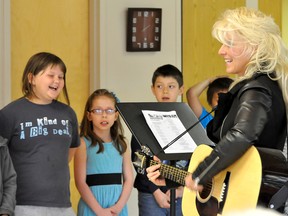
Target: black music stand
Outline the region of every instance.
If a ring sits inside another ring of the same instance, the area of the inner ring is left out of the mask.
[[[186,153],[165,153],[155,137],[153,133],[149,127],[142,113],[142,110],[165,111],[176,111],[179,118],[186,129],[190,127],[195,124],[196,125],[188,132],[193,139],[195,141],[196,145],[205,144],[212,146],[214,146],[213,142],[207,137],[205,129],[202,127],[201,123],[196,124],[198,122],[198,118],[195,115],[191,109],[186,103],[178,102],[137,102],[129,103],[117,103],[116,107],[127,126],[139,144],[147,146],[152,152],[155,155],[162,160],[169,160],[173,161],[180,160],[190,160],[192,152]],[[175,189],[171,189],[171,193],[170,198],[171,202],[170,209],[170,215],[173,216],[175,215]]]

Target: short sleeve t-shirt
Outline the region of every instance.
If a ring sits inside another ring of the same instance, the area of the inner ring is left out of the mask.
[[[201,122],[202,125],[205,130],[208,124],[213,118],[213,117],[212,115],[208,113],[208,112],[203,106],[202,111],[202,112],[199,118],[200,119],[202,119]],[[201,118],[205,117],[204,119]],[[206,116],[208,114],[210,115]]]
[[[5,106],[0,112],[0,123],[5,126],[0,126],[0,134],[4,137],[8,139],[8,145],[10,153],[17,175],[17,196],[16,194],[17,205],[31,205],[51,207],[70,207],[70,192],[69,188],[70,178],[68,161],[69,153],[69,148],[78,147],[80,143],[79,139],[78,126],[76,115],[72,108],[65,104],[54,100],[51,104],[44,105],[34,104],[25,98],[21,98]]]

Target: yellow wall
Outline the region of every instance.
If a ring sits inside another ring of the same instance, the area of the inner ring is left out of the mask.
[[[67,86],[72,107],[76,111],[79,121],[82,116],[84,106],[89,93],[89,79],[88,56],[88,1],[78,0],[27,0],[23,1],[15,0],[11,0],[11,65],[12,75],[11,79],[12,93],[12,98],[15,99],[22,96],[21,89],[21,79],[24,68],[29,58],[34,54],[41,51],[46,51],[51,52],[59,56],[65,63],[67,67]],[[74,209],[79,196],[74,186],[73,169],[71,164],[71,184],[72,200]]]
[[[288,0],[282,0],[282,36],[284,40],[285,41],[287,46],[288,46]]]
[[[212,26],[220,14],[226,9],[245,5],[245,0],[219,0],[215,1],[207,0],[183,0],[183,65],[183,73],[186,90],[191,86],[200,81],[216,75],[225,75],[225,69],[223,60],[217,53],[220,47],[220,43],[215,40],[211,35]],[[202,94],[200,98],[205,107],[209,107],[206,101],[206,95]],[[186,101],[186,97],[183,97],[184,101]]]
[[[258,0],[258,6],[259,10],[265,13],[265,14],[270,15],[274,18],[275,21],[279,26],[281,30],[282,23],[281,21],[282,19],[282,1],[284,0],[276,0],[270,1],[272,0]]]

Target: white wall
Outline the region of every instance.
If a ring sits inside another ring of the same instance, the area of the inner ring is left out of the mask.
[[[156,101],[150,89],[152,75],[155,69],[160,66],[167,63],[175,65],[181,70],[181,0],[90,0],[90,46],[91,50],[90,55],[91,73],[90,88],[91,92],[98,88],[106,88],[115,92],[122,102],[150,101]],[[161,52],[126,52],[126,13],[128,7],[151,7],[162,8],[162,31]],[[137,190],[133,189],[132,194],[128,202],[129,215],[136,216],[138,213]],[[126,126],[125,133],[130,143],[131,134]]]
[[[10,67],[11,67],[10,63],[11,59],[10,54],[11,54],[10,47],[10,1],[8,0],[0,0],[0,109],[11,101],[11,94],[10,73]]]
[[[177,0],[91,0],[93,7],[91,13],[93,17],[91,17],[91,44],[93,44],[91,51],[91,75],[93,79],[91,81],[91,92],[97,88],[107,88],[116,92],[121,101],[155,101],[150,89],[152,74],[157,67],[169,63],[181,68],[181,1]],[[162,44],[160,52],[126,52],[126,13],[128,7],[153,7],[162,8]]]

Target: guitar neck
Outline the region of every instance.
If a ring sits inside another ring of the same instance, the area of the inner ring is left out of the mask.
[[[180,169],[169,165],[163,164],[161,164],[160,169],[159,168],[160,173],[163,177],[179,184],[183,186],[185,185],[185,177],[190,173],[188,172]],[[155,165],[160,163],[159,162],[152,160],[150,160],[149,166]]]

